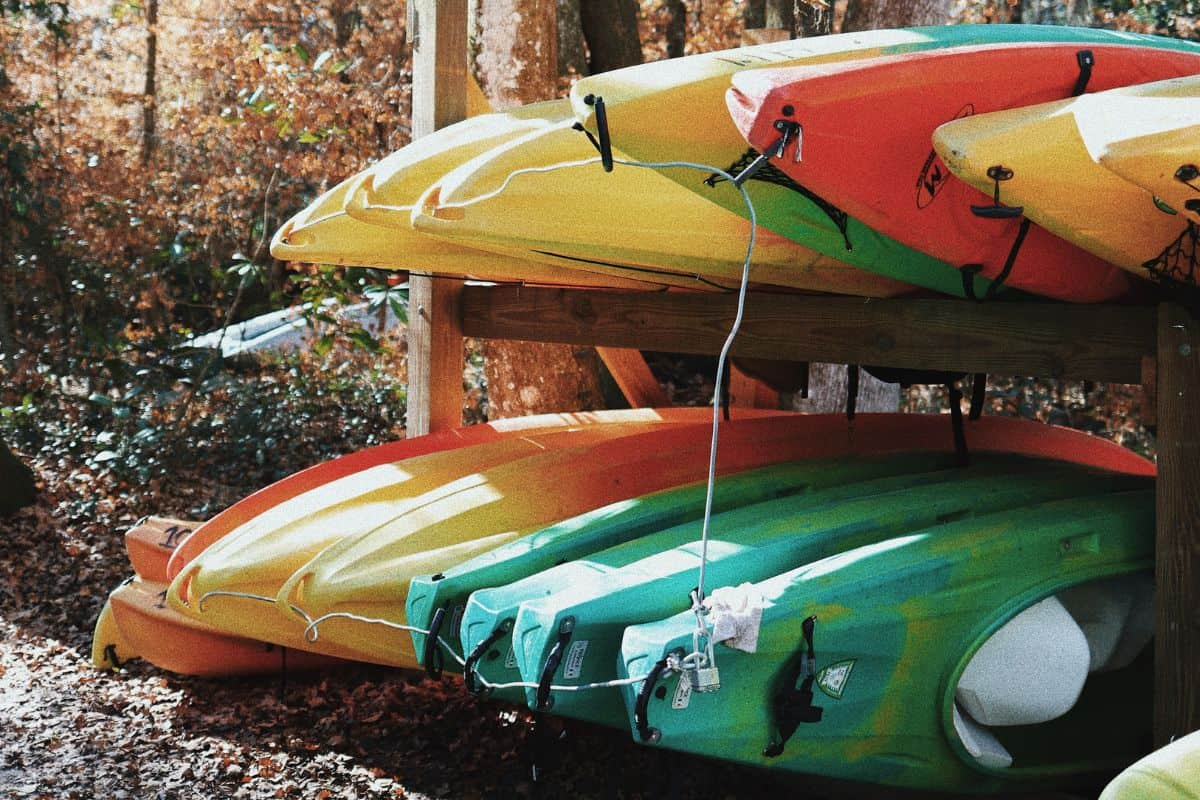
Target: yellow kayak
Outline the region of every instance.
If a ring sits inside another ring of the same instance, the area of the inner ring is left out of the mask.
[[[1098,800],[1200,800],[1200,730],[1181,738],[1146,756],[1123,771],[1104,789]]]
[[[1141,116],[1149,101],[1177,98],[1197,85],[1193,79],[1174,79],[1075,97],[1070,99],[958,119],[939,127],[933,137],[935,149],[954,174],[983,191],[994,192],[997,183],[987,173],[998,165],[1011,172],[1011,177],[999,182],[999,198],[1006,205],[1023,207],[1027,218],[1112,263],[1143,277],[1164,278],[1172,271],[1167,261],[1188,224],[1185,217],[1164,212],[1154,204],[1152,193],[1100,165],[1096,159],[1108,142],[1138,132],[1143,122],[1153,123],[1155,119]]]
[[[386,159],[333,187],[288,221],[276,232],[271,244],[271,254],[276,258],[289,261],[449,274],[488,280],[614,287],[614,280],[567,267],[549,268],[541,263],[478,250],[425,236],[408,227],[382,226],[353,217],[343,209],[352,188],[371,180],[377,170],[387,164]],[[620,288],[649,288],[642,282],[621,282]],[[400,212],[390,212],[390,218]]]
[[[475,509],[485,518],[500,486],[508,496],[519,493],[527,476],[552,463],[566,462],[583,474],[603,467],[594,457],[596,446],[658,429],[682,429],[701,440],[706,422],[678,425],[668,423],[591,425],[577,429],[529,433],[447,452],[433,453],[352,473],[279,503],[208,546],[175,577],[167,596],[175,609],[236,635],[304,649],[303,625],[294,613],[275,614],[274,599],[289,577],[324,549],[347,537],[378,530],[402,529],[417,532],[422,549],[443,547],[508,529],[505,523],[493,531],[476,523],[464,530],[454,522]]]
[[[585,264],[587,269],[611,275],[663,281],[696,289],[736,287],[741,275],[751,228],[749,221],[709,201],[651,169],[620,165],[611,175],[600,175],[598,165],[585,162],[596,157],[595,149],[569,121],[510,140],[458,166],[431,185],[413,207],[411,223],[416,230],[448,241],[553,265]],[[862,271],[759,227],[753,257],[750,281],[807,290],[870,296],[889,296],[914,291],[909,285]]]
[[[1126,98],[1133,113],[1132,124],[1093,146],[1100,164],[1123,178],[1144,188],[1160,200],[1169,210],[1200,219],[1200,102],[1200,78],[1186,78],[1171,82],[1178,94]]]

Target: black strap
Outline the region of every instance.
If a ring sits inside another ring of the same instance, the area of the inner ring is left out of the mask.
[[[445,606],[437,608],[433,616],[424,644],[422,660],[427,676],[432,679],[440,679],[444,665],[444,656],[439,646],[440,629],[446,616]]]
[[[956,462],[959,467],[965,467],[969,465],[969,454],[967,448],[961,405],[962,394],[956,383],[952,382],[947,385],[949,393],[949,400],[956,455]]]
[[[987,378],[986,373],[975,373],[973,377],[972,395],[969,414],[968,418],[973,421],[979,419],[982,414],[984,403],[986,399],[986,390]]]
[[[574,617],[565,617],[559,624],[558,639],[551,651],[542,669],[536,693],[535,710],[542,711],[549,710],[553,704],[551,693],[552,680],[571,640],[574,627]]]
[[[959,270],[962,276],[964,296],[968,299],[978,302],[993,299],[996,294],[1010,275],[1031,225],[1030,221],[1026,216],[1021,222],[1016,236],[1011,246],[1004,265],[999,274],[991,281],[982,298],[976,295],[974,287],[974,278],[982,269],[982,264],[966,264]]]
[[[476,665],[491,646],[508,633],[508,622],[497,627],[491,634],[480,642],[464,662],[464,683],[466,691],[473,695],[479,694],[484,690],[476,685]]]
[[[635,727],[642,742],[657,742],[660,736],[659,732],[655,729],[650,728],[648,721],[648,704],[657,682],[668,665],[668,659],[664,658],[655,663],[643,682],[636,699],[634,714]],[[688,680],[687,676],[681,676],[681,680]]]
[[[859,365],[855,364],[847,366],[847,395],[846,408],[847,420],[852,423],[855,419],[856,413],[857,396],[859,391],[860,369]]]
[[[1090,50],[1081,50],[1076,53],[1076,58],[1079,71],[1076,82],[1072,90],[1071,96],[1076,97],[1081,95],[1085,92],[1090,79],[1095,62],[1094,53]]]
[[[783,683],[771,703],[774,730],[768,744],[763,751],[764,757],[773,758],[781,755],[787,742],[800,725],[821,722],[824,708],[813,705],[814,693],[812,687],[815,677],[815,651],[813,642],[816,617],[812,615],[803,621],[801,646],[786,670]]]
[[[583,98],[584,103],[593,107],[595,111],[596,124],[599,140],[592,139],[600,153],[603,169],[607,172],[613,172],[613,156],[605,106],[603,98],[590,94]]]

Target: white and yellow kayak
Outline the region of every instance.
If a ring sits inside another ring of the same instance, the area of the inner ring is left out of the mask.
[[[1171,255],[1189,222],[1182,216],[1165,212],[1155,204],[1153,193],[1105,168],[1097,160],[1109,143],[1155,129],[1164,123],[1167,103],[1196,90],[1200,84],[1193,78],[1169,80],[1084,95],[1071,99],[962,118],[939,127],[934,135],[934,147],[953,173],[978,188],[993,193],[997,166],[1012,175],[998,182],[1001,203],[1023,207],[1027,218],[1110,262],[1140,276],[1154,279],[1167,277]],[[1146,109],[1161,106],[1160,113],[1146,113]]]
[[[620,165],[610,175],[601,172],[592,143],[568,121],[506,142],[458,166],[431,185],[414,205],[410,221],[416,230],[447,241],[556,266],[575,264],[610,275],[660,281],[697,289],[735,287],[740,279],[751,230],[750,222],[648,168]],[[750,281],[805,290],[871,296],[890,296],[913,291],[914,287],[857,269],[760,227],[757,231]]]

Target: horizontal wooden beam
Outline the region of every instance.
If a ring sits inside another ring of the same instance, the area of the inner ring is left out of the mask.
[[[732,353],[738,355],[784,360],[853,363],[905,368],[1080,379],[1136,384],[1142,382],[1143,358],[1156,354],[1156,309],[1144,307],[1086,306],[1049,303],[977,303],[948,299],[884,299],[753,293],[748,297],[743,324]],[[718,353],[736,313],[736,299],[733,295],[672,292],[635,292],[517,287],[467,287],[463,299],[463,333],[468,336],[530,340],[694,353]]]

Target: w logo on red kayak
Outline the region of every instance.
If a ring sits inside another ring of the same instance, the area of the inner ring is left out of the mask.
[[[916,183],[916,201],[918,209],[924,209],[930,205],[946,184],[951,174],[935,151],[931,149],[924,163]],[[952,119],[959,119],[974,114],[973,104],[967,104],[954,115]]]

